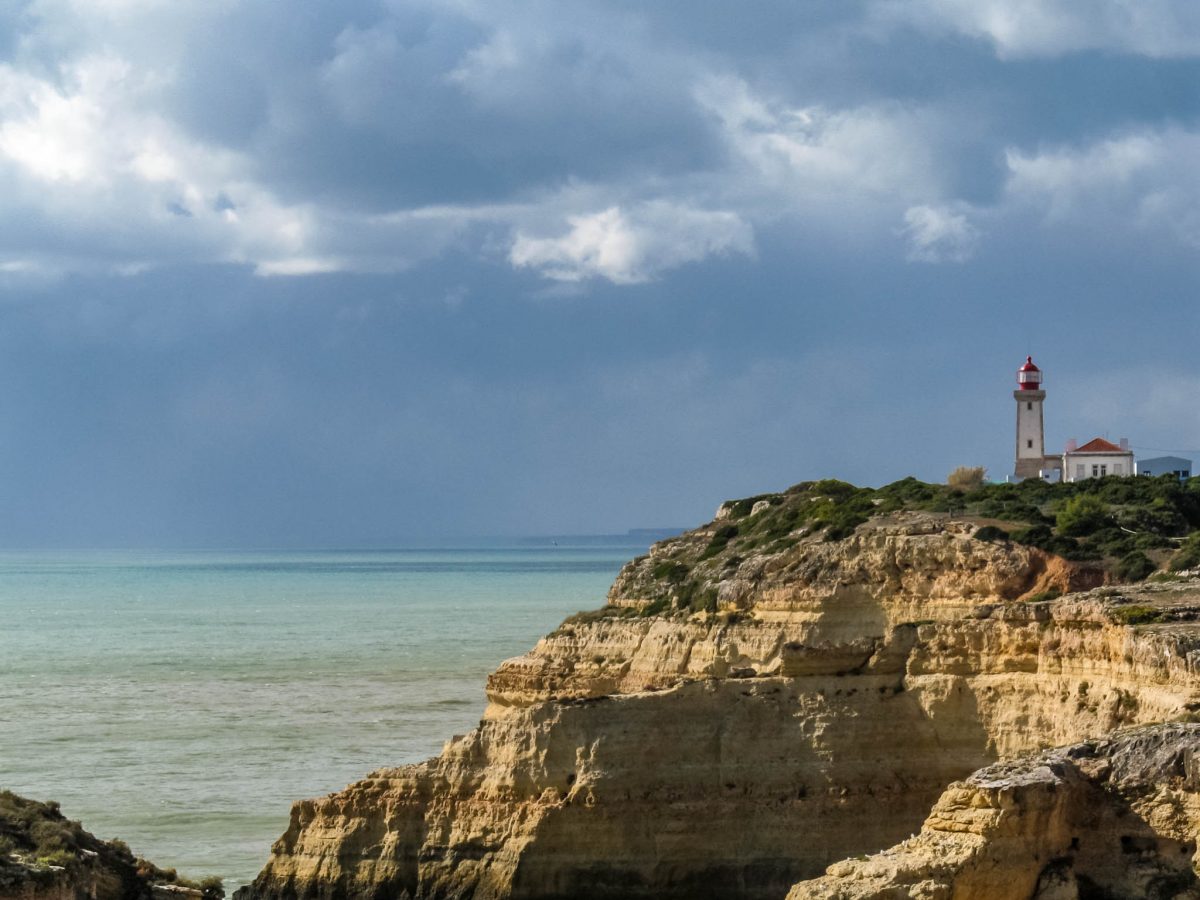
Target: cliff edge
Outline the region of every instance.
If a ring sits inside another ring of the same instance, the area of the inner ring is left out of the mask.
[[[908,480],[876,491],[823,481],[723,505],[713,523],[658,545],[622,570],[603,609],[571,618],[525,655],[503,663],[488,680],[488,706],[478,727],[423,764],[378,771],[335,795],[294,804],[290,825],[258,879],[240,893],[241,900],[377,898],[784,898],[795,883],[820,876],[834,862],[883,850],[916,832],[948,785],[1002,759],[1135,726],[1189,718],[1200,706],[1200,584],[1184,576],[1166,583],[1113,587],[1136,554],[1152,570],[1178,557],[1200,515],[1195,495],[1172,493],[1151,518],[1114,501],[1082,531],[1067,510],[1091,514],[1073,486],[987,491],[973,499]]]

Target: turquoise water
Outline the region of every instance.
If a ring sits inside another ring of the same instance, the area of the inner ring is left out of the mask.
[[[59,800],[64,811],[103,838],[121,837],[146,858],[191,875],[220,874],[230,889],[253,878],[285,827],[291,801],[335,791],[376,768],[418,761],[438,753],[446,738],[473,728],[483,711],[485,677],[501,660],[524,651],[572,611],[599,606],[621,563],[643,547],[541,547],[320,553],[0,553],[0,786],[34,798]]]

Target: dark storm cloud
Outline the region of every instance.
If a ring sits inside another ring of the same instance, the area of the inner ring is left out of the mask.
[[[0,394],[0,544],[379,544],[425,534],[611,530],[700,520],[722,499],[830,474],[875,484],[911,473],[935,480],[960,463],[1007,468],[1011,369],[1029,351],[1047,370],[1049,442],[1107,431],[1177,451],[1200,446],[1193,343],[1200,221],[1200,23],[1185,3],[870,0],[848,3],[351,2],[340,4],[142,0],[40,0],[0,5]]]

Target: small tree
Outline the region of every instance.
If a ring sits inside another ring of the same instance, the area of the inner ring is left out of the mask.
[[[986,476],[986,468],[981,466],[970,467],[959,466],[947,476],[947,485],[953,489],[962,492],[968,492],[983,486]]]
[[[1116,567],[1116,575],[1123,581],[1132,582],[1141,581],[1156,571],[1157,567],[1144,553],[1138,550],[1134,550],[1122,557]]]
[[[1060,533],[1070,536],[1088,536],[1103,527],[1109,519],[1108,509],[1105,503],[1094,495],[1084,494],[1070,499],[1057,514],[1056,523]]]

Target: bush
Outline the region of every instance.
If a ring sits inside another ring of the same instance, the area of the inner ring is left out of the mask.
[[[66,849],[56,849],[47,853],[38,855],[36,859],[37,864],[44,866],[56,866],[66,868],[73,866],[77,861],[75,854]]]
[[[1010,536],[1014,542],[1034,547],[1070,559],[1081,559],[1094,558],[1096,554],[1087,548],[1082,548],[1075,539],[1055,534],[1049,526],[1039,524],[1012,532]]]
[[[754,505],[760,501],[766,500],[773,506],[782,502],[782,497],[778,494],[762,494],[754,496],[729,502],[731,518],[738,519],[743,518],[751,513]]]
[[[707,589],[693,591],[687,599],[687,608],[693,613],[702,611],[715,612],[717,608],[717,591],[713,588],[705,588]]]
[[[1193,534],[1170,559],[1168,566],[1169,571],[1178,571],[1200,567],[1200,534]]]
[[[1128,625],[1150,624],[1163,621],[1167,616],[1162,609],[1143,605],[1130,605],[1117,608],[1111,611],[1112,618],[1121,623]]]
[[[657,580],[663,580],[673,584],[678,584],[686,578],[689,572],[688,565],[672,560],[665,560],[655,565],[652,570],[652,576]]]
[[[986,468],[981,466],[972,467],[960,466],[950,473],[947,478],[947,484],[950,488],[963,492],[975,490],[983,485],[986,477]]]
[[[1125,582],[1141,581],[1156,571],[1157,567],[1145,554],[1135,549],[1121,558],[1115,569],[1116,576]]]
[[[1050,589],[1036,593],[1026,598],[1026,602],[1031,602],[1031,603],[1051,601],[1057,599],[1062,596],[1062,592],[1056,588],[1050,588]]]
[[[1012,540],[1018,543],[1038,547],[1045,547],[1054,537],[1053,531],[1048,525],[1038,524],[1012,532],[1010,536]]]
[[[973,536],[977,540],[988,542],[1007,542],[1010,537],[1008,532],[998,527],[989,525],[979,528]]]
[[[222,900],[225,896],[225,892],[222,879],[216,876],[210,876],[201,879],[198,885],[202,893],[204,900]]]
[[[663,596],[650,602],[639,610],[637,614],[643,618],[653,617],[660,614],[668,609],[670,605],[670,601],[669,597]]]
[[[738,527],[734,525],[727,525],[717,529],[711,539],[709,544],[700,558],[702,560],[710,558],[718,554],[723,551],[730,541],[737,537],[739,533]]]
[[[1061,534],[1068,536],[1084,536],[1092,534],[1105,526],[1109,519],[1107,505],[1095,495],[1082,494],[1067,501],[1056,517],[1057,528]]]
[[[637,612],[631,607],[627,607],[608,604],[598,609],[580,611],[567,617],[559,626],[555,633],[560,633],[571,626],[588,624],[611,618],[621,618],[633,616]]]

